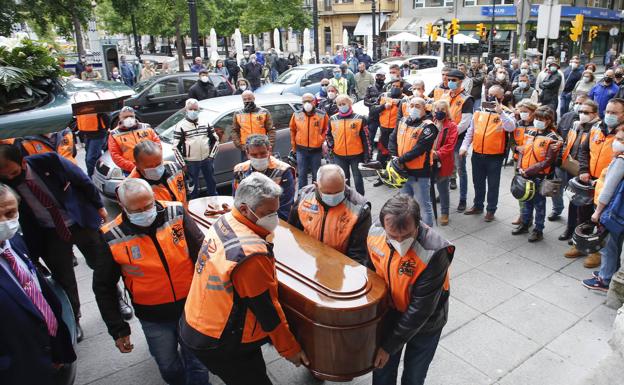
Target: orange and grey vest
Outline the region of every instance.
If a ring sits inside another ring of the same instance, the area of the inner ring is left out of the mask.
[[[362,154],[365,148],[365,144],[362,143],[361,132],[365,126],[363,118],[360,115],[354,114],[349,118],[343,118],[336,114],[330,118],[330,127],[334,142],[333,151],[337,156],[354,156]]]
[[[19,144],[26,156],[51,152],[56,152],[73,163],[78,164],[74,156],[75,148],[73,136],[71,129],[67,128],[53,134],[54,136],[52,140],[42,135],[28,136],[23,138],[19,138],[14,141],[15,144]]]
[[[77,115],[76,118],[77,130],[84,132],[96,132],[100,130],[105,130],[106,126],[101,116],[96,113]]]
[[[152,184],[148,181],[154,193],[154,197],[156,200],[169,201],[176,201],[182,203],[185,208],[187,205],[187,195],[186,186],[184,178],[184,173],[182,169],[178,167],[173,162],[165,161],[164,163],[165,169],[165,173],[167,176],[166,185],[160,184]],[[129,174],[128,178],[134,178],[145,179],[136,168]]]
[[[399,123],[397,130],[397,154],[399,157],[412,150],[416,145],[422,134],[424,127],[434,123],[429,120],[423,120],[417,127],[406,125],[407,118],[403,118]],[[424,153],[415,158],[405,163],[406,168],[410,170],[421,170],[425,167],[427,159],[430,159],[429,152],[424,152]]]
[[[263,173],[279,185],[281,184],[283,177],[286,172],[292,172],[294,176],[294,169],[288,164],[277,159],[270,155],[269,166]],[[251,162],[248,160],[238,164],[233,168],[233,181],[234,189],[237,189],[241,181],[255,171],[251,167]]]
[[[303,111],[293,113],[290,125],[291,137],[291,143],[294,144],[293,148],[300,147],[315,149],[320,149],[325,139],[328,121],[327,113],[317,108],[311,116]]]
[[[394,129],[397,123],[399,110],[399,104],[402,104],[403,108],[402,112],[405,117],[406,113],[406,107],[407,103],[400,103],[408,100],[404,98],[398,99],[389,98],[387,93],[381,96],[379,100],[379,104],[382,108],[379,114],[379,123],[382,128],[390,129]],[[390,103],[393,105],[388,109],[384,108],[386,103]]]
[[[475,111],[473,118],[474,129],[473,142],[473,149],[475,153],[490,155],[501,155],[505,153],[506,137],[506,133],[503,128],[501,118],[499,114],[494,112],[480,111]]]
[[[526,135],[523,147],[523,151],[519,166],[522,170],[526,170],[537,163],[545,161],[549,147],[559,141],[551,136],[542,134],[538,134],[536,135]],[[552,172],[552,164],[539,172],[540,175],[548,175]]]
[[[578,139],[579,130],[582,130],[579,123],[578,127],[575,125],[568,133],[566,140],[566,144],[562,156],[562,160],[566,160],[570,155],[574,159],[578,160],[578,154],[580,150],[584,143],[588,140],[589,136],[589,131],[581,131],[581,135]],[[580,142],[576,146],[576,152],[571,154],[571,152],[575,145],[577,140]]]
[[[589,174],[594,178],[599,178],[602,172],[609,164],[613,158],[612,145],[615,138],[616,129],[605,136],[602,130],[600,124],[596,124],[591,129],[589,135]]]
[[[436,100],[446,100],[449,104],[449,109],[450,117],[458,126],[461,121],[462,117],[462,112],[463,106],[466,100],[470,95],[464,93],[463,88],[454,96],[452,96],[450,90],[449,92],[445,92]],[[438,89],[434,90],[434,100],[435,98],[435,94]]]
[[[147,140],[155,141],[157,135],[153,129],[147,124],[139,122],[137,127],[129,130],[122,130],[118,128],[111,131],[110,134],[121,150],[123,157],[128,160],[134,163],[134,158],[133,151],[137,144],[142,141]]]
[[[245,144],[248,136],[255,134],[267,135],[267,131],[265,127],[265,123],[269,117],[269,111],[263,108],[258,108],[258,111],[254,112],[245,112],[242,110],[235,114],[234,118],[240,127],[240,140],[241,144]]]

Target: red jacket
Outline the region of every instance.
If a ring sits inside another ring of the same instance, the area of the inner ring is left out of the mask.
[[[441,167],[438,172],[438,177],[446,177],[452,174],[454,166],[454,150],[458,137],[458,131],[456,123],[448,118],[443,121],[443,127],[439,132],[434,145],[433,150],[437,155],[437,159],[439,159],[441,163]]]

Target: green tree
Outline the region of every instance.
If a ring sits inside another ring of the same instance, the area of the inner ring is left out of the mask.
[[[275,28],[291,27],[296,30],[301,30],[310,26],[312,21],[310,16],[303,6],[303,0],[248,0],[245,10],[241,13],[240,24],[241,32],[245,33],[254,34],[271,31]]]
[[[16,4],[14,0],[0,0],[0,36],[7,36],[11,33],[13,24],[23,21],[23,17],[20,13],[20,8],[18,4]]]

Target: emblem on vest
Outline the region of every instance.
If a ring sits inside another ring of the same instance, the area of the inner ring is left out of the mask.
[[[307,201],[304,201],[302,204],[302,211],[310,212],[314,213],[318,213],[319,211],[319,205],[317,204],[313,204]]]
[[[38,152],[43,150],[43,146],[41,144],[37,143],[36,142],[35,147],[36,151]]]
[[[257,121],[262,121],[263,117],[262,115],[257,115],[256,118]]]
[[[493,120],[493,123],[498,124],[500,122],[500,118],[499,117],[495,117]]]
[[[184,232],[182,225],[178,224],[177,224],[173,226],[172,227],[172,235],[174,243],[177,244],[185,239]]]
[[[404,261],[399,265],[398,274],[401,275],[405,274],[406,275],[410,277],[412,277],[414,273],[415,263],[416,262],[410,261]]]
[[[146,138],[148,137],[148,133],[145,129],[145,131],[141,130],[143,131],[139,131],[136,133],[139,138]]]
[[[457,101],[456,104],[457,106],[461,106],[462,104],[462,102],[461,101]]]
[[[350,125],[350,128],[354,130],[356,129],[356,125],[353,121]]]
[[[204,268],[207,259],[209,259],[211,253],[216,253],[217,249],[214,239],[210,238],[210,239],[204,242],[199,253],[196,265],[196,270],[198,274],[201,274]]]
[[[142,257],[140,249],[141,248],[137,245],[131,247],[131,251],[132,259],[137,260],[137,259],[141,259]]]
[[[181,178],[177,178],[176,182],[176,186],[179,192],[182,192],[184,188],[184,180]]]

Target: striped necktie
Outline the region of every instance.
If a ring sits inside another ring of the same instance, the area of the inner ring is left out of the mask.
[[[40,203],[49,213],[55,226],[56,232],[63,241],[68,242],[72,239],[72,234],[67,226],[59,209],[51,197],[33,180],[26,179],[25,182],[26,186],[30,189],[33,194]]]
[[[48,303],[34,281],[30,272],[17,263],[16,258],[11,252],[8,247],[1,255],[8,263],[22,288],[34,305],[42,315],[45,321],[50,336],[56,336],[58,325],[57,319]]]

